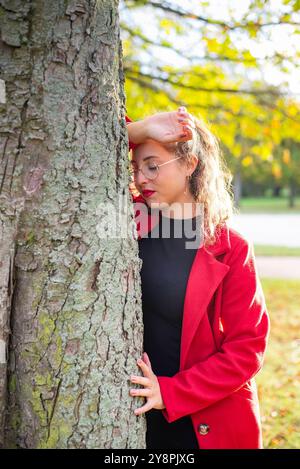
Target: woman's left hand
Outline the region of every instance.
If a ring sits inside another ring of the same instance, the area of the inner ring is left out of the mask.
[[[130,380],[132,383],[137,384],[144,386],[144,388],[137,389],[137,388],[130,390],[130,395],[134,397],[144,397],[148,400],[145,405],[139,408],[134,411],[135,415],[140,415],[152,409],[164,409],[165,407],[161,394],[158,380],[156,376],[153,372],[151,366],[150,360],[146,352],[143,355],[143,359],[144,360],[140,359],[136,362],[143,372],[143,376],[131,376]]]

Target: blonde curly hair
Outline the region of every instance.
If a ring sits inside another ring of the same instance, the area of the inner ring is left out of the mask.
[[[194,117],[195,128],[193,140],[186,142],[180,142],[172,144],[175,155],[184,157],[177,161],[181,163],[188,163],[193,154],[197,157],[198,161],[196,168],[189,179],[189,184],[190,190],[196,202],[203,204],[204,224],[203,222],[204,236],[204,241],[206,245],[213,244],[216,240],[219,231],[233,213],[233,195],[231,189],[232,176],[227,167],[219,146],[218,140],[203,121]]]

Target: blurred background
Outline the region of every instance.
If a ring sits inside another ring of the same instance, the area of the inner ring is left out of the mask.
[[[300,38],[300,0],[222,0],[198,1],[194,0],[146,1],[122,0],[120,6],[126,93],[128,115],[135,120],[159,111],[174,110],[181,105],[187,106],[189,112],[206,120],[219,139],[227,164],[233,175],[233,188],[236,210],[231,225],[254,243],[258,269],[271,319],[271,334],[264,367],[257,378],[260,399],[265,448],[300,448]]]

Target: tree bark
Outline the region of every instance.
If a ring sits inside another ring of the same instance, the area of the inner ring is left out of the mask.
[[[133,227],[133,212],[128,190],[127,140],[125,127],[122,58],[119,34],[118,2],[114,0],[58,0],[54,2],[43,0],[1,0],[1,33],[0,58],[1,76],[5,83],[6,97],[0,105],[1,133],[0,210],[0,309],[0,409],[2,417],[2,446],[29,448],[144,448],[145,420],[134,416],[133,409],[142,403],[129,397],[129,375],[137,372],[136,361],[142,350],[142,324],[140,280],[137,244],[132,236],[104,236],[98,225],[104,222],[103,211],[106,207],[106,230],[115,225]],[[120,199],[123,207],[122,218],[115,219],[119,211]]]
[[[239,167],[238,167],[234,175],[233,188],[234,200],[234,204],[236,208],[239,208],[240,206],[240,202],[242,194],[242,180],[241,171]]]
[[[294,208],[295,206],[295,201],[297,193],[296,188],[296,184],[293,178],[290,178],[289,185],[289,208]]]
[[[275,185],[273,188],[273,197],[279,198],[280,196],[281,198],[281,193],[282,187],[279,185]]]

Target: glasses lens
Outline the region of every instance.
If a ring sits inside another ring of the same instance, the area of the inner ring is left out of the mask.
[[[141,171],[147,179],[151,179],[152,180],[156,178],[158,174],[158,166],[155,164],[150,162],[146,162],[141,165],[140,169]],[[131,177],[132,178],[137,177],[139,170],[138,166],[134,163],[130,162],[129,167],[129,173]]]
[[[155,163],[147,162],[143,164],[142,169],[143,174],[144,172],[145,177],[152,180],[156,178],[158,174],[158,167]]]

